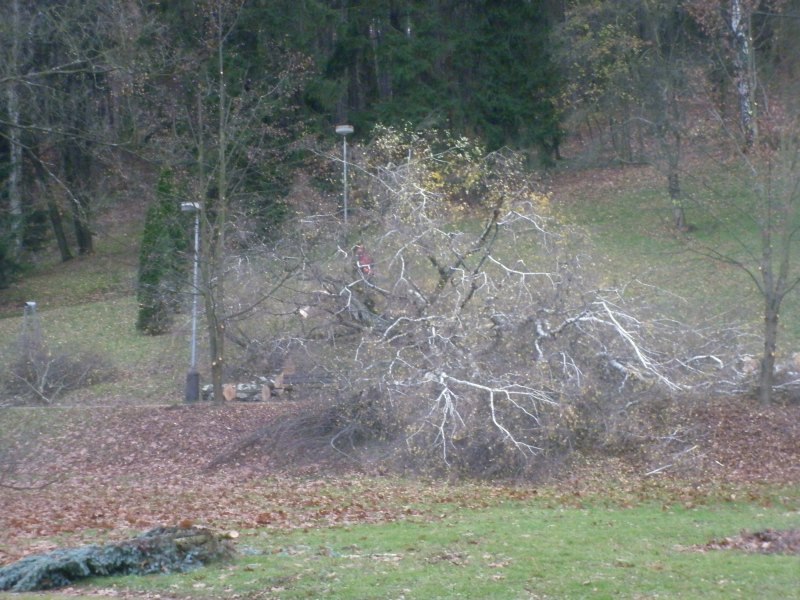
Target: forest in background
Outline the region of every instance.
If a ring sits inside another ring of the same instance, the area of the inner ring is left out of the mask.
[[[309,426],[355,446],[364,438],[407,439],[409,426],[423,422],[417,440],[424,452],[454,451],[468,470],[521,468],[515,458],[589,437],[591,446],[618,425],[616,409],[649,397],[711,386],[739,388],[735,328],[710,328],[664,318],[649,299],[639,306],[629,297],[637,285],[603,286],[603,270],[583,258],[594,253],[576,230],[557,221],[540,183],[543,171],[611,164],[650,164],[663,176],[663,201],[675,234],[697,255],[736,268],[749,276],[764,305],[759,391],[766,404],[774,390],[778,318],[783,300],[798,285],[795,260],[798,146],[795,93],[798,19],[796,2],[755,0],[631,2],[252,2],[213,0],[205,2],[52,2],[7,4],[3,40],[3,236],[0,271],[7,286],[44,252],[56,250],[62,261],[92,255],[106,215],[127,212],[142,221],[138,328],[145,333],[168,333],[190,296],[202,303],[205,354],[215,399],[222,400],[225,379],[285,370],[298,354],[305,357],[298,370],[345,392]],[[339,153],[334,125],[352,124],[352,227],[340,202]],[[37,367],[17,377],[48,402],[55,358],[43,351]],[[197,215],[201,249],[193,292],[187,294],[191,221],[181,204]],[[706,199],[701,230],[686,214]],[[583,151],[562,157],[566,140]],[[480,435],[456,452],[474,426]],[[367,251],[379,246],[383,254],[377,264]],[[66,358],[61,371],[76,371]],[[723,185],[738,182],[736,195]]]
[[[156,178],[161,169],[185,170],[201,181],[220,161],[207,138],[219,133],[218,107],[233,117],[226,127],[247,124],[249,138],[235,140],[245,150],[236,160],[248,173],[241,195],[249,195],[251,208],[279,219],[281,198],[295,169],[303,167],[301,139],[316,135],[331,137],[334,124],[349,121],[363,139],[375,124],[411,123],[413,127],[451,129],[485,139],[488,145],[555,146],[561,131],[556,108],[559,80],[547,48],[550,32],[558,19],[551,9],[538,3],[404,2],[285,2],[281,1],[135,2],[11,2],[4,4],[2,44],[2,140],[0,146],[3,168],[3,284],[27,251],[36,251],[46,237],[56,240],[63,259],[91,252],[95,217],[109,203],[133,191],[127,178],[133,165]],[[153,197],[153,189],[135,194]]]
[[[347,122],[355,127],[355,139],[367,140],[375,124],[447,131],[479,140],[489,152],[507,146],[532,153],[531,167],[553,165],[565,135],[579,134],[599,141],[602,157],[627,162],[665,161],[670,172],[670,195],[680,198],[681,140],[690,140],[698,110],[728,119],[741,110],[741,135],[749,139],[762,118],[774,139],[775,114],[787,110],[775,91],[796,79],[798,5],[790,0],[673,0],[669,2],[571,1],[384,1],[310,0],[302,2],[224,0],[153,2],[130,0],[99,2],[13,0],[4,4],[0,82],[0,175],[2,179],[0,285],[7,285],[16,269],[41,247],[55,242],[63,259],[92,252],[97,216],[113,202],[152,199],[160,171],[175,169],[196,180],[186,192],[200,198],[218,192],[208,181],[227,158],[217,150],[231,141],[241,150],[231,165],[247,175],[236,179],[237,194],[266,228],[282,217],[281,203],[296,170],[303,167],[310,136],[331,142],[333,125]],[[152,174],[143,189],[136,189],[136,171]],[[219,144],[220,126],[236,138]]]

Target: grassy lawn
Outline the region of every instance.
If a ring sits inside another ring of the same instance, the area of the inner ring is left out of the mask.
[[[237,542],[241,555],[234,563],[202,569],[189,574],[98,579],[76,588],[81,592],[110,594],[112,589],[143,596],[296,598],[375,598],[788,598],[795,597],[800,583],[800,557],[750,554],[734,550],[703,550],[702,545],[748,530],[800,528],[800,499],[795,488],[787,493],[794,499],[776,503],[764,499],[751,503],[716,501],[696,507],[682,502],[646,500],[630,508],[596,499],[544,497],[521,501],[508,500],[480,509],[462,509],[443,503],[432,507],[434,518],[411,517],[404,522],[281,531],[259,529],[242,532]],[[58,594],[12,596],[18,598],[61,598]]]
[[[76,352],[99,356],[114,370],[113,380],[80,391],[80,403],[91,403],[122,398],[128,401],[155,402],[168,402],[173,399],[180,399],[182,382],[189,361],[188,322],[181,321],[172,335],[154,336],[143,335],[135,330],[136,308],[135,297],[114,297],[106,300],[39,309],[37,314],[45,341],[51,350],[71,354]],[[13,365],[15,343],[23,327],[23,317],[16,316],[0,319],[0,357],[5,365]]]
[[[79,398],[57,398],[60,402],[101,403],[122,399],[128,402],[168,402],[180,398],[186,366],[189,362],[188,315],[180,315],[173,334],[155,337],[139,334],[135,329],[137,310],[135,291],[138,262],[138,233],[124,232],[97,239],[95,256],[75,258],[63,264],[54,254],[45,255],[15,285],[0,291],[0,366],[13,365],[15,344],[23,327],[23,304],[28,301],[36,301],[38,318],[45,341],[51,351],[63,353],[83,353],[99,356],[114,369],[113,380],[82,390]]]
[[[756,273],[761,250],[758,229],[748,208],[750,201],[742,188],[724,180],[724,174],[719,174],[720,184],[712,191],[692,180],[686,185],[686,212],[691,231],[685,234],[675,233],[671,223],[671,205],[661,180],[645,180],[639,184],[609,189],[587,186],[584,193],[571,197],[561,211],[563,218],[588,230],[595,245],[607,259],[603,265],[609,283],[623,284],[634,278],[663,290],[661,308],[693,322],[702,322],[712,318],[719,318],[730,324],[742,324],[755,334],[752,351],[761,351],[758,338],[763,320],[763,299],[749,276],[740,268],[709,259],[689,249],[704,245],[743,262]],[[783,302],[779,351],[786,356],[800,347],[800,301],[796,293],[790,293]],[[794,244],[792,251],[792,272],[797,276],[800,259],[800,245]]]

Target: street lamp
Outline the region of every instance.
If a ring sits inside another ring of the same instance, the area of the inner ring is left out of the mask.
[[[336,133],[342,136],[343,140],[343,213],[345,226],[347,225],[348,215],[348,198],[347,175],[348,166],[347,165],[347,136],[353,133],[354,129],[353,126],[344,124],[335,127]]]
[[[200,379],[197,367],[197,357],[196,353],[197,341],[197,309],[199,264],[199,230],[201,206],[199,202],[181,202],[181,212],[194,213],[195,218],[194,227],[193,279],[192,319],[191,332],[191,352],[190,367],[186,377],[185,398],[186,403],[196,402],[200,396]]]
[[[37,311],[37,303],[34,301],[28,301],[24,303],[23,316],[23,333],[22,338],[25,350],[29,352],[36,350],[36,345],[42,343],[42,334]]]

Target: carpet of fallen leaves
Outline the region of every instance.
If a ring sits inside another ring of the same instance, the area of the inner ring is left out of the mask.
[[[688,419],[694,426],[694,438],[698,443],[697,454],[698,475],[720,480],[748,482],[781,483],[800,483],[800,404],[797,400],[761,407],[754,398],[724,398],[700,405],[690,412]]]
[[[778,531],[769,529],[756,532],[743,532],[739,535],[709,542],[697,549],[701,551],[711,550],[732,549],[753,553],[770,554],[789,554],[800,555],[800,529],[793,529]]]
[[[156,525],[204,525],[227,531],[258,527],[287,529],[417,519],[437,519],[447,506],[480,508],[506,500],[528,499],[545,492],[530,483],[451,483],[441,480],[382,476],[353,465],[309,463],[288,470],[262,451],[247,453],[217,469],[208,469],[214,459],[270,420],[303,408],[302,402],[206,404],[187,406],[128,406],[38,409],[57,411],[52,427],[26,430],[18,413],[14,413],[18,431],[3,430],[0,463],[0,564],[60,546],[128,538]],[[562,489],[564,498],[575,498],[576,491],[603,494],[610,481],[626,481],[630,489],[656,484],[661,489],[670,478],[684,487],[693,480],[711,490],[715,485],[790,485],[800,482],[800,402],[760,407],[751,400],[731,398],[705,403],[686,413],[679,435],[682,444],[659,456],[664,462],[645,465],[598,459],[564,475],[561,481],[548,484],[550,490]],[[797,548],[796,531],[786,547]],[[32,409],[6,409],[29,412],[31,419],[38,418]]]
[[[285,410],[302,410],[299,404],[230,403],[223,405],[203,404],[173,407],[104,407],[59,409],[57,435],[40,434],[31,445],[31,439],[7,442],[14,432],[3,431],[5,449],[18,447],[21,459],[12,461],[16,477],[0,478],[0,565],[27,555],[67,545],[129,538],[151,527],[162,525],[201,525],[223,530],[239,530],[256,527],[298,528],[396,521],[400,519],[434,517],[430,505],[452,504],[479,508],[503,498],[518,499],[537,493],[533,490],[475,485],[450,485],[365,475],[361,469],[315,463],[288,471],[272,466],[268,456],[258,452],[254,461],[228,462],[222,469],[208,469],[214,458],[270,419],[279,418]]]

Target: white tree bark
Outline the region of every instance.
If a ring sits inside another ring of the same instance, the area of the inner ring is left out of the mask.
[[[19,96],[17,79],[20,60],[20,49],[21,25],[20,0],[11,0],[10,37],[11,45],[9,59],[10,78],[6,81],[6,92],[9,122],[9,172],[8,183],[9,211],[11,218],[12,251],[16,255],[21,251],[22,243],[23,205],[21,184],[22,178],[22,150],[21,141]]]
[[[750,35],[751,10],[744,0],[731,0],[729,25],[733,49],[733,75],[738,97],[740,125],[744,136],[745,147],[749,148],[753,146],[757,139],[758,132],[753,97],[756,82],[755,75],[755,60],[752,50]]]

